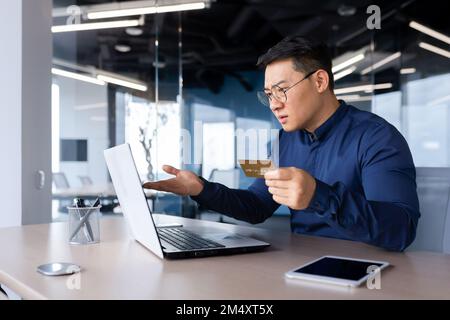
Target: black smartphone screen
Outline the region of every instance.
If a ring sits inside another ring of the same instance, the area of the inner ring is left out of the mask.
[[[299,273],[329,277],[345,279],[355,281],[359,280],[370,273],[374,269],[369,269],[370,266],[375,266],[380,267],[383,265],[381,263],[357,261],[339,258],[325,257],[311,264],[304,267],[298,269],[294,271]]]

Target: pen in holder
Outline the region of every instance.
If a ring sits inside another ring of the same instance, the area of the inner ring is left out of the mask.
[[[98,243],[100,240],[99,223],[100,207],[98,198],[94,205],[86,207],[84,206],[80,206],[81,202],[75,202],[73,207],[68,207],[69,217],[69,243],[74,244],[85,244]]]

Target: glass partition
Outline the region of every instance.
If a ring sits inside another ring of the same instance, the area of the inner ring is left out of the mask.
[[[206,1],[206,9],[178,12],[160,12],[167,1],[154,1],[155,12],[127,17],[90,19],[88,14],[100,4],[102,10],[116,8],[121,2],[97,1],[96,5],[86,1],[72,1],[54,0],[54,26],[65,26],[125,19],[132,25],[115,28],[68,32],[54,32],[54,55],[52,97],[52,134],[55,208],[63,209],[74,193],[89,190],[108,193],[112,186],[103,158],[103,149],[126,142],[131,145],[142,180],[157,180],[171,178],[162,169],[163,163],[192,171],[208,179],[214,171],[240,171],[237,160],[248,157],[267,157],[280,126],[270,109],[257,102],[256,91],[264,88],[264,71],[255,67],[258,56],[287,35],[299,34],[320,39],[328,44],[332,53],[336,95],[355,107],[378,114],[397,128],[409,143],[417,167],[450,167],[449,115],[450,99],[450,69],[448,43],[442,40],[448,39],[448,25],[423,13],[426,5],[420,1],[381,5],[380,28],[369,28],[367,5],[342,6],[338,3],[308,7],[302,2],[291,3]],[[188,199],[165,194],[154,199],[155,211],[195,217],[197,207]],[[242,174],[232,175],[239,188],[246,188],[254,181]],[[104,203],[107,210],[120,212],[112,195]],[[277,213],[287,213],[287,209],[282,207]]]

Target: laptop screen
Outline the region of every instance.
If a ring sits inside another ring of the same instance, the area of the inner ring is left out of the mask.
[[[163,258],[163,254],[161,245],[151,213],[132,154],[129,144],[123,144],[104,151],[104,155],[121,208],[134,238],[161,258]]]

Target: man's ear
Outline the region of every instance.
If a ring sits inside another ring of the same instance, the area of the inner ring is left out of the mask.
[[[329,78],[328,73],[324,70],[321,69],[317,71],[315,75],[315,85],[318,93],[322,93],[326,91],[328,89],[329,83]]]

